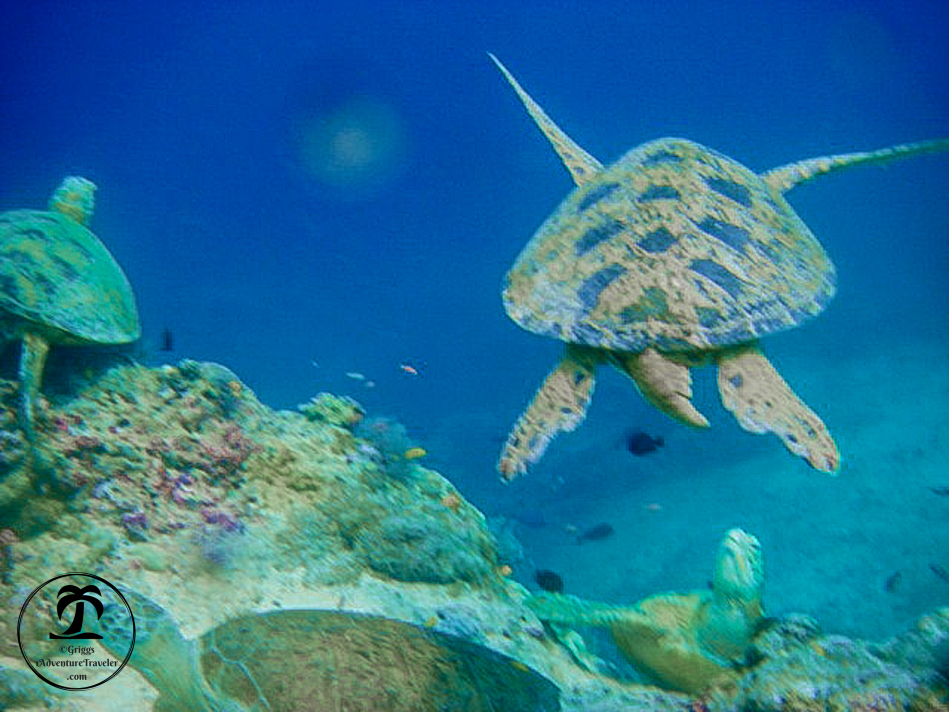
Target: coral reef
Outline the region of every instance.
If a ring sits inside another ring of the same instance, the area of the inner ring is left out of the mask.
[[[308,403],[300,405],[298,409],[305,415],[308,420],[325,422],[331,425],[342,427],[351,428],[358,424],[365,417],[365,412],[361,405],[353,399],[345,396],[341,397],[325,392],[321,392],[312,398]]]
[[[728,687],[707,689],[695,698],[596,673],[610,668],[595,661],[583,668],[558,640],[580,640],[563,629],[556,638],[527,605],[528,591],[508,577],[524,556],[504,521],[490,526],[446,478],[404,454],[415,446],[403,425],[390,418],[371,417],[353,400],[322,393],[295,412],[268,409],[228,368],[215,364],[186,361],[156,368],[128,364],[90,369],[37,403],[34,442],[23,440],[16,417],[18,391],[14,382],[0,380],[0,636],[0,709],[101,709],[106,695],[114,708],[149,709],[156,693],[132,668],[92,693],[70,692],[66,698],[31,675],[17,653],[17,613],[32,589],[55,573],[86,570],[144,594],[171,612],[189,639],[245,613],[287,608],[326,608],[386,615],[471,640],[520,660],[553,680],[562,690],[562,708],[568,712],[624,710],[722,710],[823,709],[850,702],[853,710],[888,699],[900,709],[937,709],[946,663],[949,611],[936,612],[899,639],[876,645],[821,634],[816,623],[800,615],[765,621],[738,662]]]
[[[364,453],[375,459],[388,476],[400,480],[404,480],[411,475],[413,457],[406,457],[410,452],[416,449],[416,445],[411,439],[404,424],[388,417],[380,416],[373,416],[359,423],[355,429],[356,435],[367,442],[368,447],[362,449]]]

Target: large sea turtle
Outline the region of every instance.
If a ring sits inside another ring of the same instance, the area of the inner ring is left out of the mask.
[[[170,613],[140,594],[124,591],[136,620],[136,639],[130,662],[160,693],[155,712],[177,710],[242,712],[268,710],[346,712],[449,712],[489,712],[503,710],[546,712],[560,709],[559,690],[553,683],[518,661],[463,639],[392,619],[347,612],[320,610],[283,610],[241,615],[211,629],[195,640],[185,639]],[[130,634],[124,608],[107,607],[100,624],[104,634],[103,643],[118,655],[125,655]]]
[[[734,676],[734,665],[743,662],[745,651],[764,616],[762,602],[764,579],[762,555],[758,539],[739,529],[728,531],[719,546],[711,589],[682,593],[668,593],[651,596],[632,606],[618,606],[557,594],[541,594],[527,599],[526,603],[541,619],[558,624],[600,626],[608,627],[624,656],[635,666],[666,688],[694,694]]]
[[[835,269],[820,244],[782,196],[785,191],[815,176],[845,167],[949,149],[949,140],[919,142],[874,151],[808,159],[757,174],[721,153],[684,139],[662,138],[637,146],[606,168],[565,134],[492,54],[493,59],[571,173],[577,186],[535,233],[506,276],[502,293],[507,314],[524,329],[567,342],[565,353],[514,426],[497,463],[503,479],[512,479],[541,457],[549,442],[559,432],[573,430],[584,418],[594,386],[596,367],[607,362],[631,378],[650,403],[677,420],[700,427],[709,423],[692,403],[690,367],[712,362],[718,366],[718,386],[724,404],[743,428],[754,433],[775,432],[789,449],[820,471],[835,472],[839,466],[838,448],[821,419],[796,396],[758,348],[757,338],[795,326],[822,311],[835,292]]]
[[[51,197],[48,211],[18,210],[0,213],[0,342],[22,339],[19,375],[22,393],[21,424],[28,436],[32,436],[33,407],[41,384],[43,369],[50,344],[121,344],[133,341],[140,336],[140,326],[132,290],[122,270],[100,240],[86,227],[93,213],[95,185],[82,177],[66,177]]]

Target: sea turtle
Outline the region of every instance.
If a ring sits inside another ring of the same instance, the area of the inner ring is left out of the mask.
[[[130,664],[146,677],[159,694],[154,710],[206,710],[236,712],[267,710],[319,710],[327,712],[372,712],[379,710],[414,712],[519,710],[545,712],[560,709],[559,690],[552,682],[518,661],[484,647],[450,635],[392,619],[349,612],[308,609],[280,610],[240,615],[204,633],[198,640],[186,640],[168,611],[139,594],[128,590],[123,591],[135,616],[136,634]],[[104,643],[116,656],[124,656],[131,636],[125,607],[107,607],[100,622]]]
[[[821,419],[800,400],[759,350],[757,338],[795,326],[822,311],[835,292],[835,269],[818,241],[782,196],[787,190],[815,176],[857,164],[880,162],[949,148],[949,139],[914,143],[868,152],[813,158],[757,174],[719,152],[685,139],[663,138],[639,145],[607,168],[580,147],[551,120],[494,55],[490,55],[569,170],[577,186],[540,227],[505,276],[503,302],[508,315],[522,328],[567,342],[564,355],[512,429],[496,467],[507,481],[538,460],[555,434],[575,429],[586,415],[598,366],[608,362],[633,380],[648,402],[679,421],[705,427],[709,421],[692,405],[690,367],[712,362],[718,366],[718,386],[724,404],[748,432],[776,432],[788,449],[822,472],[836,472],[840,459],[836,445]]]
[[[121,344],[133,341],[140,336],[140,326],[132,290],[124,273],[100,240],[86,227],[93,213],[95,184],[83,178],[70,175],[51,196],[48,211],[17,210],[0,213],[0,342],[22,339],[19,373],[22,394],[20,415],[21,425],[28,436],[32,436],[33,407],[41,384],[43,369],[50,344]]]
[[[683,593],[668,593],[651,596],[632,606],[619,606],[588,601],[572,596],[553,594],[540,594],[527,599],[526,604],[543,620],[556,624],[602,626],[609,628],[618,646],[630,663],[666,688],[694,694],[734,676],[733,665],[744,662],[744,653],[763,618],[762,598],[764,581],[763,564],[759,541],[753,536],[737,528],[728,531],[719,546],[711,589]]]

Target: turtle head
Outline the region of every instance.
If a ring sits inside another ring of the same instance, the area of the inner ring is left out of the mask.
[[[94,194],[97,186],[90,180],[77,176],[67,176],[52,195],[49,202],[49,209],[67,216],[82,225],[88,225],[94,210]]]
[[[705,613],[705,618],[697,632],[697,638],[706,651],[726,661],[742,661],[747,646],[751,641],[757,624],[763,615],[761,600],[763,585],[763,568],[760,545],[755,537],[737,528],[727,532],[719,547],[713,581],[713,594]]]
[[[761,616],[761,599],[764,581],[763,563],[760,544],[756,537],[736,528],[728,531],[719,546],[713,580],[714,595],[717,600],[732,606],[745,607],[749,616]]]

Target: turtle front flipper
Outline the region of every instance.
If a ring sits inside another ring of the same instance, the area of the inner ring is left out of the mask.
[[[722,352],[717,358],[718,370],[718,386],[724,406],[733,413],[742,428],[753,433],[772,432],[779,436],[790,451],[806,460],[814,469],[834,474],[839,467],[840,457],[836,444],[822,420],[796,395],[755,345]]]
[[[528,406],[516,422],[501,453],[496,468],[506,482],[526,472],[529,465],[539,460],[552,439],[561,432],[574,430],[585,418],[595,384],[595,369],[602,360],[595,349],[569,345],[562,359],[546,378]]]
[[[762,174],[761,178],[765,183],[783,193],[797,185],[808,181],[818,176],[846,168],[862,165],[887,163],[891,161],[931,153],[949,151],[949,139],[937,139],[912,143],[902,144],[872,151],[832,155],[802,160],[772,169]]]
[[[581,185],[590,181],[603,167],[601,163],[570,138],[527,93],[497,57],[490,53],[490,57],[514,89],[531,117],[544,134],[560,157],[565,166],[570,172],[576,184]]]
[[[617,367],[634,381],[642,395],[654,406],[668,415],[683,423],[699,427],[708,427],[708,421],[692,404],[691,376],[688,366],[665,357],[653,348],[647,348],[641,353],[619,353],[614,356]]]
[[[22,347],[19,368],[19,378],[21,390],[20,419],[20,425],[29,441],[33,441],[33,431],[34,407],[37,401],[41,384],[43,371],[49,349],[49,345],[47,341],[37,334],[28,332],[22,336]]]
[[[198,664],[197,647],[194,642],[185,639],[172,615],[158,604],[132,590],[121,587],[135,618],[131,620],[123,607],[116,605],[107,606],[99,622],[99,627],[105,635],[101,641],[104,647],[117,657],[124,655],[131,640],[133,648],[129,661],[148,681],[160,695],[153,708],[155,712],[172,712],[178,710],[193,710],[203,712],[222,709],[232,712],[233,707],[224,707],[210,699],[202,682]]]

